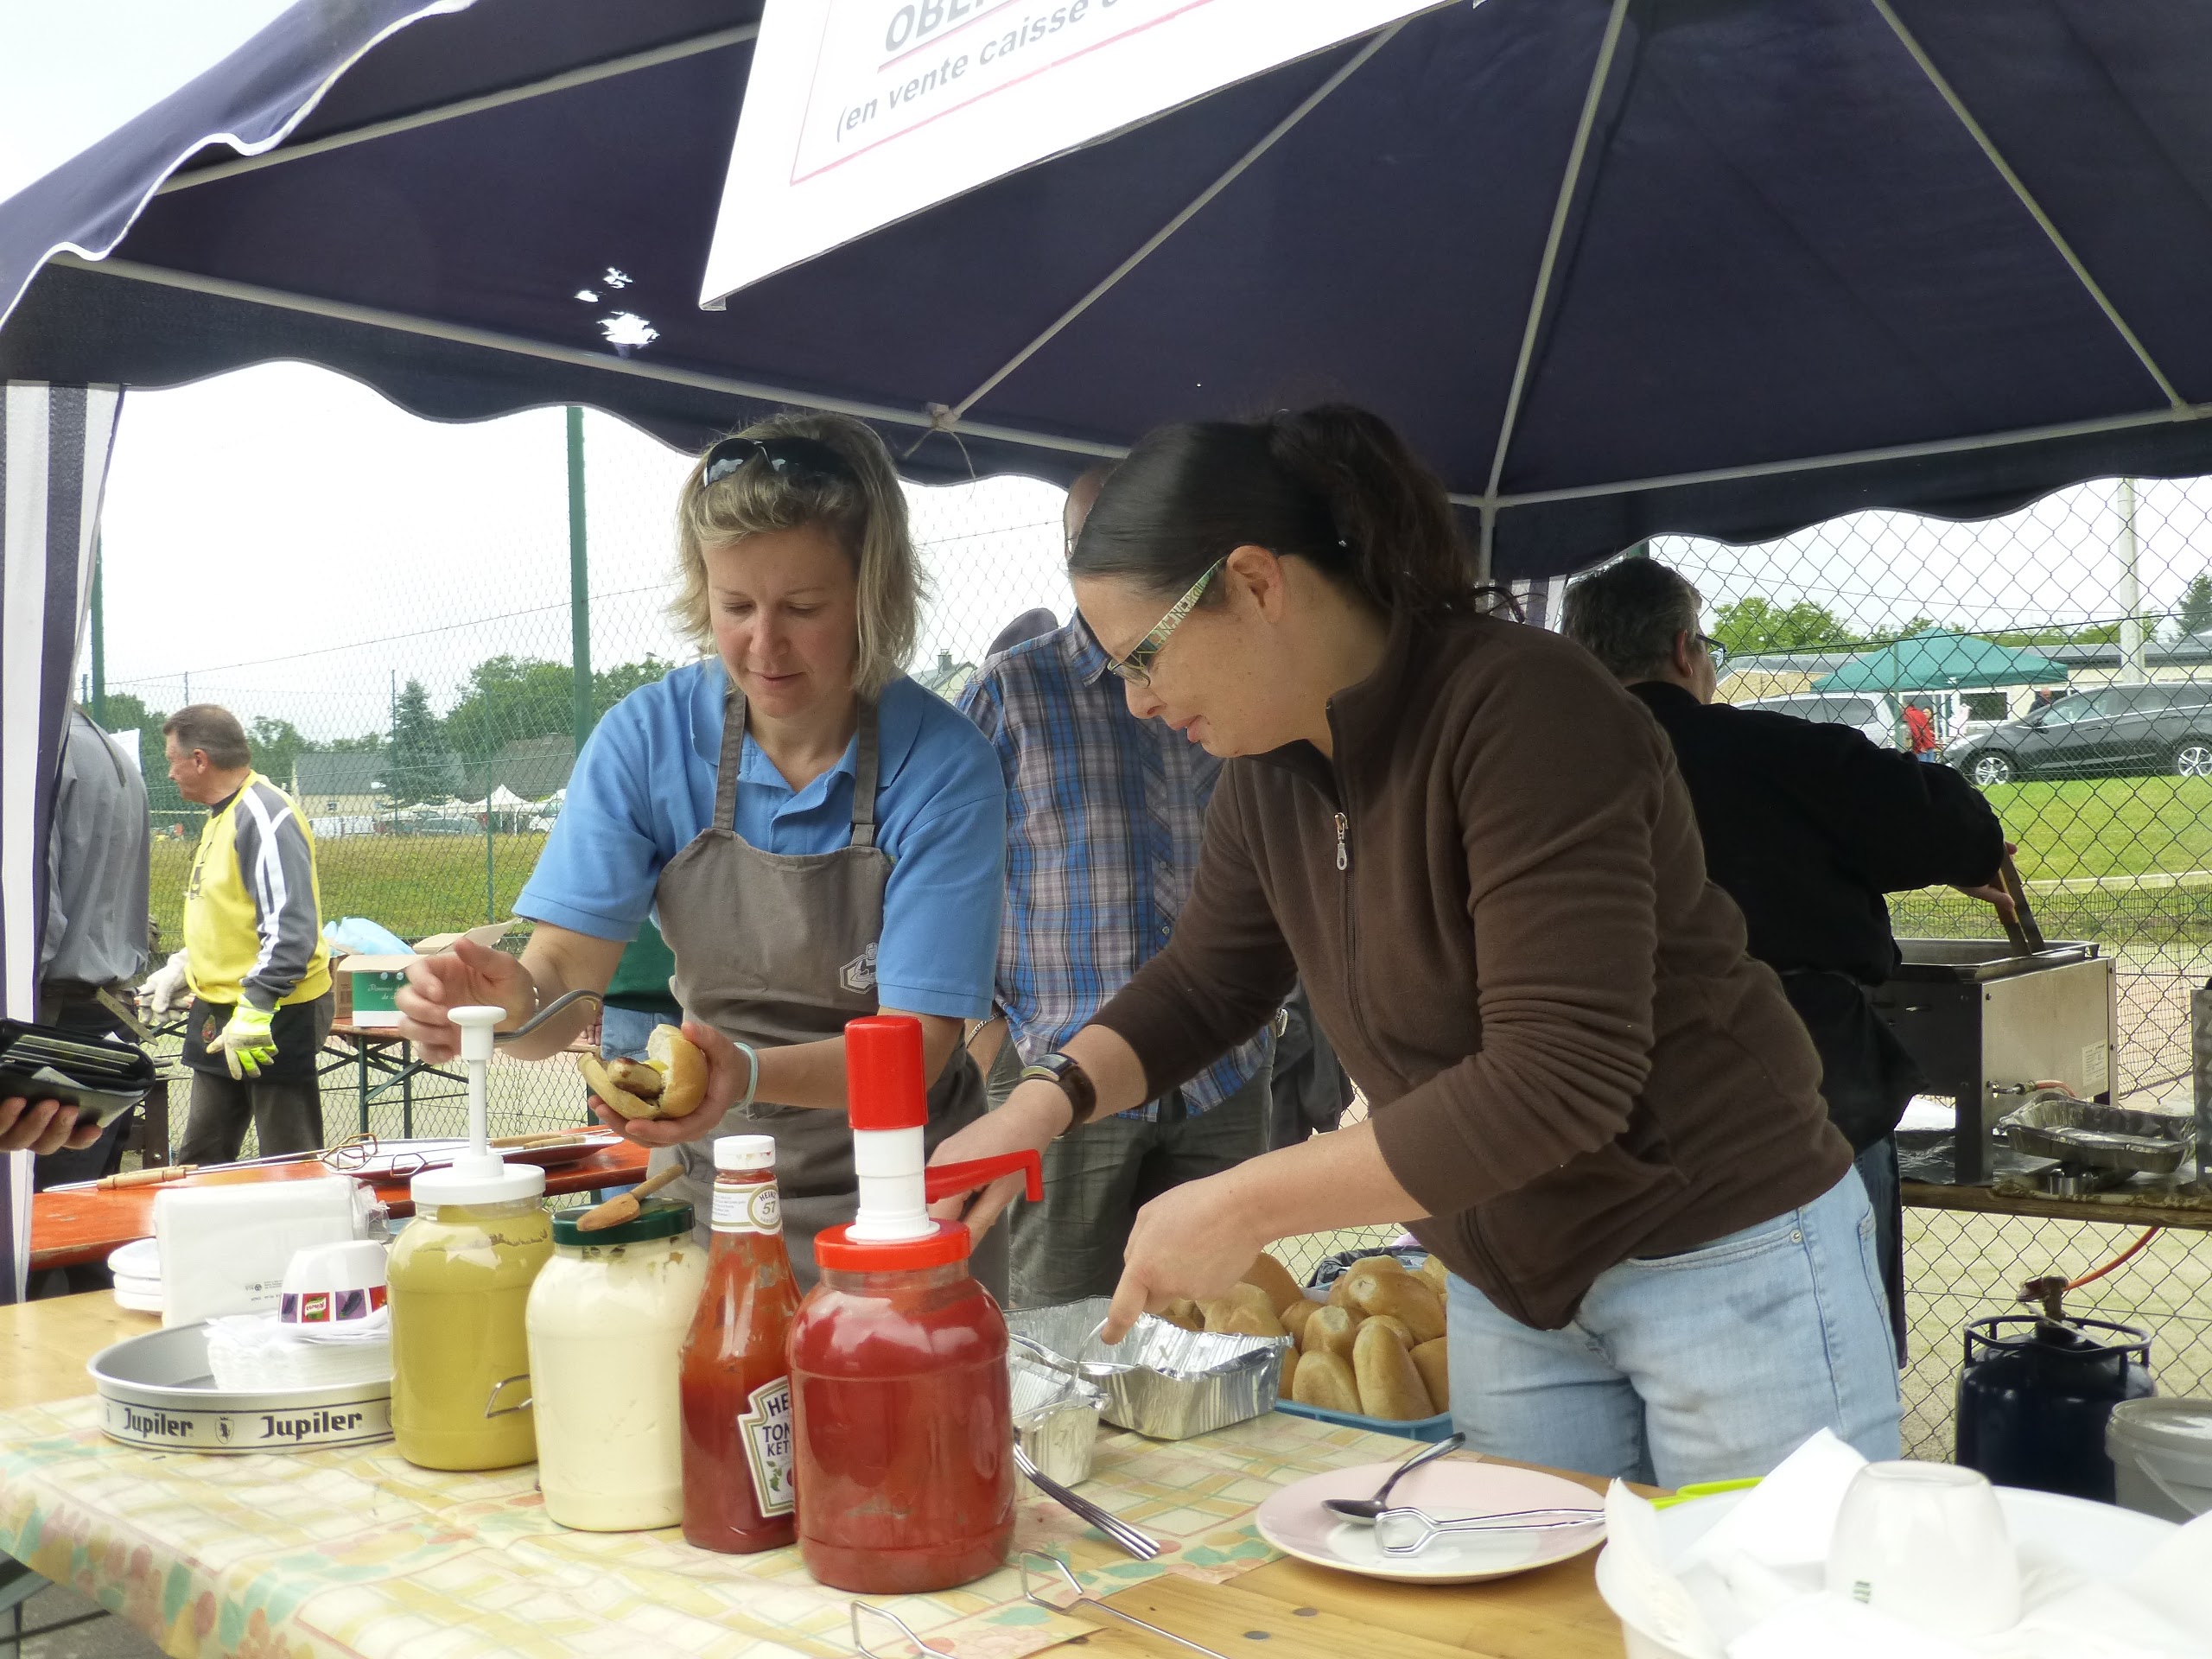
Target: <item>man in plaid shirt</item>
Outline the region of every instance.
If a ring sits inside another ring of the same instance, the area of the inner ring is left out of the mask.
[[[995,999],[1021,1063],[1049,1054],[1084,1024],[1167,940],[1198,865],[1205,817],[1221,762],[1160,722],[1135,717],[1099,643],[1080,618],[989,658],[958,703],[995,747],[1008,792],[1007,895],[996,970]],[[1012,1214],[1012,1293],[1017,1305],[1036,1306],[1113,1293],[1135,1211],[1153,1196],[1175,1185],[1218,1173],[1266,1150],[1272,1029],[1263,1027],[1203,1073],[1161,1098],[1056,1142],[1044,1153],[1044,1202],[1016,1205]],[[1080,478],[1069,495],[1065,524],[1071,541],[1105,480],[1103,470]],[[993,1105],[1012,1087],[1013,1068],[994,1071]]]

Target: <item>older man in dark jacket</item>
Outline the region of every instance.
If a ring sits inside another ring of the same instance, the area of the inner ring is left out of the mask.
[[[2010,912],[1996,874],[2007,848],[2001,824],[1982,796],[1953,769],[1875,746],[1856,729],[1713,702],[1718,676],[1710,643],[1700,631],[1700,595],[1681,575],[1648,558],[1625,559],[1575,584],[1567,594],[1563,626],[1647,705],[1671,740],[1700,823],[1710,878],[1736,899],[1747,918],[1750,953],[1776,969],[1821,1053],[1829,1116],[1851,1142],[1877,1216],[1878,1247],[1902,1359],[1904,1344],[1901,1223],[1894,1129],[1920,1080],[1916,1066],[1871,1007],[1866,990],[1889,979],[1899,959],[1885,894],[1935,885],[1955,885]]]

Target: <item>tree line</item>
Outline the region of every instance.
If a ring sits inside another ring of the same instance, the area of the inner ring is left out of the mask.
[[[385,791],[398,804],[443,798],[453,792],[454,772],[489,788],[495,763],[509,743],[574,734],[574,677],[569,664],[502,653],[475,664],[452,706],[441,716],[420,680],[409,678],[394,700],[389,728],[349,738],[309,739],[289,720],[265,715],[254,717],[247,727],[257,770],[287,785],[298,757],[309,752],[365,753],[383,757]],[[175,810],[183,804],[168,781],[162,726],[170,711],[153,707],[134,694],[109,691],[99,713],[109,731],[137,730],[142,765],[156,810]],[[592,674],[593,716],[602,715],[629,692],[665,676],[676,665],[651,655]]]
[[[1867,632],[1854,627],[1811,600],[1784,603],[1754,594],[1724,604],[1716,611],[1713,636],[1733,657],[1771,652],[1874,650],[1941,624],[1927,615],[1916,615],[1899,624]],[[2015,647],[2060,645],[2111,645],[2118,642],[2121,624],[2114,620],[2019,630],[1956,629]],[[2187,585],[2177,609],[2169,614],[2145,613],[2146,633],[2170,620],[2171,635],[2177,639],[2212,629],[2212,575],[2199,575]]]

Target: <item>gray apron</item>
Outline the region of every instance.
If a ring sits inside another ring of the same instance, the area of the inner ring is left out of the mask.
[[[738,779],[747,726],[747,703],[734,685],[728,695],[713,822],[662,868],[655,893],[660,927],[677,962],[672,990],[688,1015],[758,1048],[840,1038],[849,1020],[878,1012],[874,969],[891,857],[874,844],[880,728],[874,703],[859,707],[850,845],[823,855],[778,855],[751,846],[734,831]],[[748,1114],[726,1116],[722,1133],[771,1135],[778,1143],[778,1174],[787,1246],[802,1288],[815,1283],[814,1235],[854,1218],[858,1198],[847,1113],[756,1102]],[[956,1044],[950,1061],[928,1093],[930,1148],[985,1113],[983,1081],[963,1045]],[[711,1141],[686,1142],[653,1154],[652,1171],[681,1161],[684,1171],[665,1194],[696,1206],[699,1242],[706,1244],[714,1172]],[[1003,1300],[1007,1281],[1006,1228],[997,1226],[979,1243],[971,1267],[979,1281]]]

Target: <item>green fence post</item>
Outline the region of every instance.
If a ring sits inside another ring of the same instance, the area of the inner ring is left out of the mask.
[[[594,723],[594,706],[591,667],[587,530],[582,410],[570,405],[566,411],[567,467],[571,598],[574,746],[579,756]]]
[[[493,791],[493,775],[488,766],[484,785],[484,823],[486,833],[486,924],[495,920],[495,861],[493,831],[494,814],[491,798]]]

